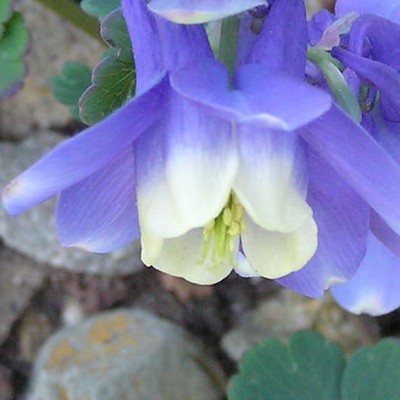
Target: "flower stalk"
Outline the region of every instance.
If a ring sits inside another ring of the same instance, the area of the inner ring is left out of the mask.
[[[76,26],[91,36],[101,41],[99,23],[97,19],[85,13],[76,3],[71,0],[36,0],[41,4],[55,13],[59,15],[64,19],[68,20]]]
[[[307,59],[317,66],[318,66],[324,76],[329,87],[342,109],[350,115],[355,121],[360,122],[361,120],[362,114],[356,97],[347,84],[345,79],[338,66],[338,62],[328,53],[322,49],[314,48],[309,48],[307,54]]]
[[[239,25],[239,19],[236,15],[231,17],[229,17],[222,21],[221,28],[221,35],[217,58],[225,64],[230,74],[234,73],[236,66],[237,52],[237,48]]]

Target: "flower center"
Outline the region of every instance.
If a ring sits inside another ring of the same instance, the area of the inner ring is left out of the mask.
[[[206,225],[203,229],[203,233],[204,241],[201,262],[203,262],[208,258],[210,251],[213,265],[215,266],[224,263],[228,258],[233,265],[236,261],[236,252],[237,248],[236,244],[237,236],[241,234],[245,229],[244,216],[244,211],[242,206],[234,193],[232,191],[226,204],[219,215],[213,220]]]

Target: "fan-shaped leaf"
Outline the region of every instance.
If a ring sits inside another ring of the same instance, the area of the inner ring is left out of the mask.
[[[245,355],[240,368],[240,373],[231,380],[228,393],[230,400],[340,400],[340,384],[345,362],[341,351],[337,345],[326,341],[321,335],[315,332],[297,332],[292,337],[288,347],[275,339],[269,339],[263,343],[254,347]]]

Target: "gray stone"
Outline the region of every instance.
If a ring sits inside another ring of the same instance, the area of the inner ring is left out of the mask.
[[[216,382],[224,383],[224,378],[218,365],[207,353],[205,349],[192,337],[180,328],[147,312],[136,309],[104,313],[71,328],[65,329],[54,336],[47,342],[41,351],[34,367],[33,378],[28,400],[76,400],[80,399],[93,400],[215,400],[222,398],[222,391]]]
[[[319,330],[328,340],[339,343],[344,350],[348,353],[363,345],[372,343],[378,336],[377,328],[372,319],[357,317],[340,308],[328,293],[323,299],[309,299],[288,290],[282,289],[275,296],[261,302],[251,315],[249,321],[227,333],[222,339],[222,347],[233,360],[239,361],[244,353],[253,345],[261,342],[270,337],[276,337],[286,342],[294,332],[299,330],[314,329]]]
[[[96,64],[105,48],[103,44],[99,41],[89,36],[68,21],[63,19],[34,0],[21,0],[16,2],[16,8],[22,12],[30,31],[31,39],[30,50],[26,57],[28,73],[24,88],[15,97],[0,102],[0,135],[3,137],[16,139],[30,136],[41,130],[53,127],[65,126],[72,120],[68,109],[55,100],[51,92],[51,77],[60,73],[66,61],[77,61],[92,67]]]
[[[107,255],[90,253],[82,250],[62,248],[57,238],[54,220],[54,201],[49,201],[20,216],[14,217],[7,216],[5,212],[0,206],[0,237],[10,247],[22,253],[31,257],[38,262],[45,263],[57,268],[62,268],[77,272],[98,273],[108,275],[125,274],[135,272],[143,268],[140,258],[140,252],[139,243],[135,243],[121,250]],[[17,145],[6,143],[0,143],[0,187],[3,188],[7,183],[40,157],[45,151],[55,146],[62,139],[59,135],[48,132],[44,132]]]
[[[46,275],[46,269],[39,268],[38,264],[27,258],[11,250],[1,246],[0,249],[0,338],[0,345],[7,337],[12,325],[25,309],[32,297],[41,286]]]

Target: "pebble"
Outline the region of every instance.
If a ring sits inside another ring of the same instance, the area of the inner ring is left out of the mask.
[[[35,364],[31,389],[28,395],[28,400],[123,400],[221,400],[223,393],[221,386],[226,382],[219,366],[200,343],[181,328],[140,309],[134,310],[120,310],[102,313],[75,326],[64,329],[49,339],[41,351]]]
[[[32,297],[41,287],[47,274],[47,269],[41,267],[33,261],[15,252],[0,245],[0,339],[0,344],[6,339],[14,322],[16,321],[29,304]]]
[[[310,299],[285,289],[281,289],[277,294],[260,302],[247,321],[224,335],[222,339],[222,346],[226,353],[235,361],[239,361],[245,352],[253,345],[261,342],[270,337],[275,337],[287,342],[292,334],[299,330],[308,330],[312,329],[320,331],[328,340],[338,343],[347,354],[363,345],[370,344],[378,338],[378,329],[372,318],[355,316],[340,308],[328,293],[323,299]]]

